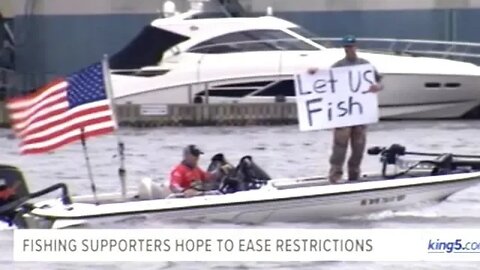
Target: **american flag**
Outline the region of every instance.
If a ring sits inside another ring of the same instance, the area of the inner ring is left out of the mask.
[[[81,128],[85,138],[96,136],[112,132],[116,126],[110,105],[110,101],[107,97],[101,63],[96,63],[79,71],[65,78],[52,82],[30,94],[22,97],[12,98],[7,101],[7,107],[13,128],[17,136],[21,141],[21,154],[27,154],[42,153],[52,151],[60,147],[81,139]]]

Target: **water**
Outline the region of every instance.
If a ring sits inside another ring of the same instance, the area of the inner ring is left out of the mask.
[[[121,129],[121,135],[126,145],[126,155],[129,185],[135,188],[135,182],[143,176],[166,178],[170,170],[180,159],[181,150],[186,144],[195,143],[207,154],[201,161],[202,167],[206,168],[210,156],[222,151],[232,163],[236,163],[239,158],[246,154],[252,155],[255,161],[274,177],[292,177],[326,173],[332,138],[330,130],[304,133],[299,132],[297,126],[267,127],[249,127],[220,127],[137,129]],[[386,211],[369,215],[329,220],[319,224],[290,224],[274,223],[258,225],[260,227],[349,228],[478,228],[480,224],[480,185],[457,193],[442,203],[413,206],[398,212]],[[179,262],[157,263],[42,263],[12,263],[12,241],[13,235],[11,231],[0,231],[0,253],[1,269],[106,269],[247,269],[364,269],[479,269],[479,263],[459,262],[392,263],[384,262],[328,262],[287,263],[273,262],[268,263],[250,262],[186,263]],[[401,122],[385,122],[369,127],[368,146],[387,146],[393,143],[404,144],[410,151],[450,152],[472,154],[480,154],[479,121],[455,121]],[[10,130],[0,129],[0,162],[18,166],[23,170],[32,191],[60,181],[68,183],[73,194],[85,194],[90,188],[80,144],[73,144],[53,154],[30,156],[18,156],[17,140],[12,139]],[[114,136],[105,136],[87,141],[98,191],[119,191],[117,172],[116,144]],[[146,217],[139,220],[127,219],[117,223],[103,224],[97,228],[195,228],[230,227],[241,228],[248,225],[210,224],[171,224]],[[364,171],[379,171],[378,157],[366,156],[362,166]]]

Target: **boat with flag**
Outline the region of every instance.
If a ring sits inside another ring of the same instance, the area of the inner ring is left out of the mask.
[[[264,179],[267,174],[248,156],[239,161],[236,172],[242,172],[240,177],[224,177],[217,188],[212,190],[202,190],[202,186],[192,187],[202,191],[198,196],[188,198],[178,194],[166,194],[163,186],[147,178],[139,182],[138,189],[130,191],[125,195],[113,193],[70,197],[66,184],[59,184],[37,193],[29,193],[20,171],[14,167],[6,166],[0,167],[0,176],[7,180],[7,187],[16,187],[16,196],[0,204],[0,217],[13,226],[24,228],[63,228],[87,224],[107,223],[127,218],[140,218],[146,215],[165,221],[230,222],[235,223],[294,222],[320,222],[325,219],[353,215],[360,215],[377,211],[400,209],[423,202],[439,202],[461,190],[468,188],[480,183],[480,157],[474,156],[409,152],[401,145],[393,145],[387,148],[374,147],[369,149],[370,154],[379,155],[382,166],[382,172],[377,174],[366,174],[359,181],[330,184],[325,177],[317,176],[300,178]],[[31,200],[57,189],[62,192],[60,197],[32,203]],[[404,159],[414,156],[432,156],[426,159]],[[242,185],[238,185],[238,181],[242,181]]]

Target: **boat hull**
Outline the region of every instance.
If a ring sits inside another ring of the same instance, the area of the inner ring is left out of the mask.
[[[420,74],[384,74],[385,89],[379,93],[380,118],[385,119],[453,119],[462,117],[480,104],[480,76],[475,76]],[[278,91],[284,92],[295,93],[293,80],[291,76],[275,76],[249,77],[233,77],[227,80],[221,80],[198,83],[176,85],[150,91],[146,91],[117,99],[118,104],[123,104],[129,102],[133,104],[152,104],[157,100],[164,104],[183,104],[193,102],[193,98],[199,94],[205,103],[207,87],[209,90],[208,103],[275,103],[279,96],[257,96],[258,89],[243,97],[227,96],[229,90],[233,90],[229,85],[260,84],[270,84],[271,88],[278,87]],[[286,96],[286,102],[295,102],[295,96]],[[284,88],[289,87],[290,91]]]
[[[96,205],[92,203],[75,203],[67,207],[50,202],[45,203],[42,208],[37,209],[26,215],[28,227],[55,228],[60,228],[80,225],[84,223],[93,224],[106,224],[125,219],[141,219],[147,215],[151,218],[162,221],[188,221],[242,223],[255,224],[269,222],[320,222],[326,219],[336,218],[344,216],[359,215],[385,210],[393,210],[420,203],[425,202],[442,200],[454,193],[480,182],[480,173],[470,173],[461,175],[453,180],[443,176],[414,179],[387,180],[336,185],[327,185],[324,180],[308,180],[301,183],[315,182],[315,185],[294,188],[283,185],[253,191],[249,191],[226,195],[215,195],[183,199],[170,199],[143,201],[136,201]]]
[[[474,76],[435,75],[393,74],[387,74],[385,77],[385,89],[379,95],[379,104],[382,118],[387,119],[435,119],[460,118],[480,104],[480,76]]]

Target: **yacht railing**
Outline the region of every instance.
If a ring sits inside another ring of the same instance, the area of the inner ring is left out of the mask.
[[[471,62],[476,64],[480,64],[480,43],[447,41],[429,40],[403,39],[379,38],[357,38],[360,49],[365,50],[399,55],[422,56],[450,59]],[[249,48],[245,45],[261,45],[268,46],[273,50],[301,50],[302,44],[313,45],[303,40],[292,38],[286,39],[265,39],[253,41],[244,41],[223,43],[211,44],[188,50],[191,52],[199,52],[203,50],[224,47],[228,47],[236,51],[240,52]],[[317,38],[310,38],[310,40],[324,47],[340,47],[341,38],[335,37],[319,37]],[[291,45],[298,42],[298,47]],[[286,46],[282,46],[282,42]]]
[[[480,43],[468,42],[447,41],[429,40],[405,39],[377,38],[357,38],[360,49],[388,53],[399,55],[424,56],[458,60],[480,64]],[[339,44],[342,38],[330,37],[326,37],[324,38],[313,38],[313,40],[327,46],[330,44]]]

